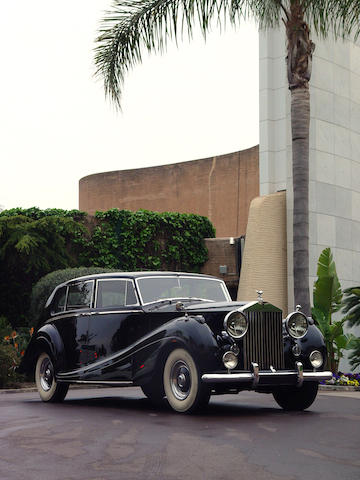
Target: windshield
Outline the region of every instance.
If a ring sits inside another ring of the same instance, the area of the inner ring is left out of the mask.
[[[229,301],[230,297],[224,284],[221,280],[198,277],[173,277],[169,276],[163,277],[149,277],[139,278],[136,280],[142,301],[144,304],[163,299],[194,298],[219,302],[224,301]]]

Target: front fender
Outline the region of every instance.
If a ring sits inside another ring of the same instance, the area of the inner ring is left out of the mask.
[[[154,332],[148,339],[148,347],[143,349],[134,356],[133,369],[133,380],[140,385],[149,382],[155,376],[161,375],[168,355],[172,351],[177,348],[184,348],[192,355],[201,373],[214,370],[218,367],[219,361],[218,357],[219,347],[216,339],[212,331],[201,316],[183,316],[175,319],[165,324]]]
[[[54,325],[48,324],[41,327],[31,339],[18,370],[21,373],[30,373],[34,370],[38,356],[45,351],[50,354],[53,358],[55,370],[58,372],[64,368],[65,362],[64,346],[60,334]]]
[[[315,325],[310,325],[307,334],[303,338],[296,340],[289,336],[286,339],[284,347],[285,359],[285,364],[286,368],[293,368],[297,360],[301,362],[306,370],[312,370],[313,368],[309,360],[309,357],[312,351],[317,350],[321,352],[324,359],[324,363],[321,368],[317,369],[320,371],[325,369],[326,363],[326,359],[327,353],[323,335]],[[301,350],[300,356],[296,357],[293,353],[292,349],[297,343]]]

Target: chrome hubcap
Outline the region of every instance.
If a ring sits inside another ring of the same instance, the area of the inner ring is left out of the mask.
[[[179,360],[173,365],[171,369],[170,378],[171,388],[174,395],[178,400],[185,400],[190,393],[191,385],[191,375],[189,369],[187,365],[184,361]]]
[[[40,369],[40,383],[41,387],[44,391],[48,391],[51,389],[54,379],[54,372],[52,363],[49,358],[44,358],[41,364]]]

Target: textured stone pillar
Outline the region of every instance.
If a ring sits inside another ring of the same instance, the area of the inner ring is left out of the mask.
[[[244,253],[238,291],[238,300],[252,301],[257,298],[256,290],[264,290],[263,299],[281,308],[286,316],[288,307],[287,286],[287,246],[286,223],[286,191],[255,198],[251,203],[249,212]]]

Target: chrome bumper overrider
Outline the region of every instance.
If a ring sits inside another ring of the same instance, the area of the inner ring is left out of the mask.
[[[220,373],[222,374],[212,373],[204,374],[201,378],[204,383],[229,383],[233,384],[240,383],[251,383],[253,388],[260,384],[261,385],[272,385],[276,386],[277,383],[283,385],[285,384],[301,386],[304,381],[311,381],[320,382],[324,380],[330,380],[332,377],[332,372],[328,371],[323,371],[319,372],[315,371],[311,372],[304,372],[302,362],[296,362],[296,370],[285,370],[277,371],[272,368],[271,371],[260,371],[258,366],[256,363],[252,363],[252,372],[236,373]]]

